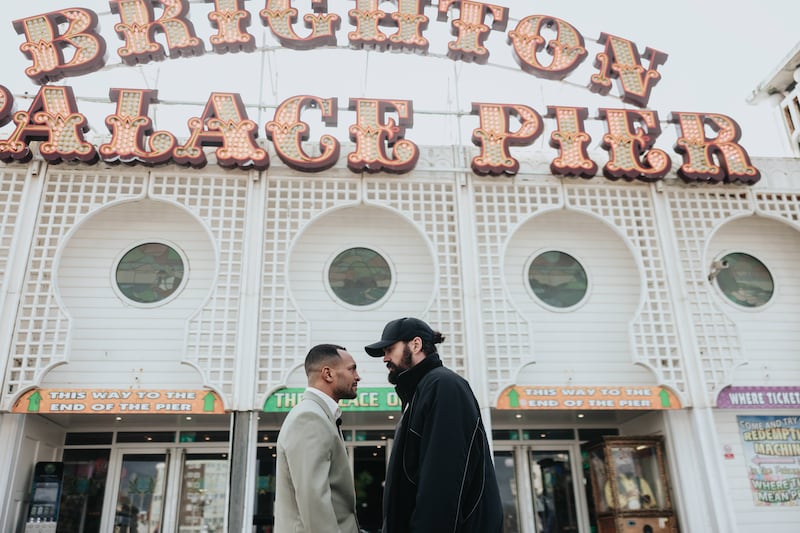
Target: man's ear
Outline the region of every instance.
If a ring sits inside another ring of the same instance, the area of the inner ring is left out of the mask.
[[[324,366],[321,371],[321,376],[324,381],[329,383],[333,382],[333,372],[332,368],[328,366]]]
[[[421,338],[419,337],[415,337],[410,341],[412,353],[415,353],[423,351],[422,350],[423,343]]]

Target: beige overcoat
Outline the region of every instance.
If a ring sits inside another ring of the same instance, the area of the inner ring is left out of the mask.
[[[294,407],[287,416],[281,428],[277,441],[276,495],[274,533],[358,533],[353,475],[344,443],[333,418],[322,399],[307,391],[301,402]]]

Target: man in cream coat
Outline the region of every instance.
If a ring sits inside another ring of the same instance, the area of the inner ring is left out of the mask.
[[[343,347],[329,344],[322,344],[311,348],[305,360],[305,371],[308,378],[308,387],[301,402],[290,411],[281,428],[277,441],[277,457],[275,519],[274,533],[358,533],[354,480],[347,453],[339,427],[341,412],[337,401],[356,397],[359,377],[353,357]]]

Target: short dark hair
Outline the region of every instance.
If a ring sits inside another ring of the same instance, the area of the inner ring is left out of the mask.
[[[338,345],[330,344],[319,344],[310,349],[305,359],[304,367],[307,376],[309,376],[315,371],[321,368],[324,364],[333,359],[342,359],[338,351],[346,351],[346,348]]]

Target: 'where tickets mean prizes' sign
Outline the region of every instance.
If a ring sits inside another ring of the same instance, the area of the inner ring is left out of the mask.
[[[220,414],[225,413],[223,403],[217,394],[209,390],[142,390],[120,389],[32,389],[24,394],[15,402],[12,413],[69,413],[92,414]]]
[[[665,387],[655,386],[589,386],[585,387],[569,386],[517,386],[507,387],[501,394],[497,402],[497,409],[557,409],[568,410],[572,409],[591,410],[648,410],[681,409],[681,403],[674,393]]]

